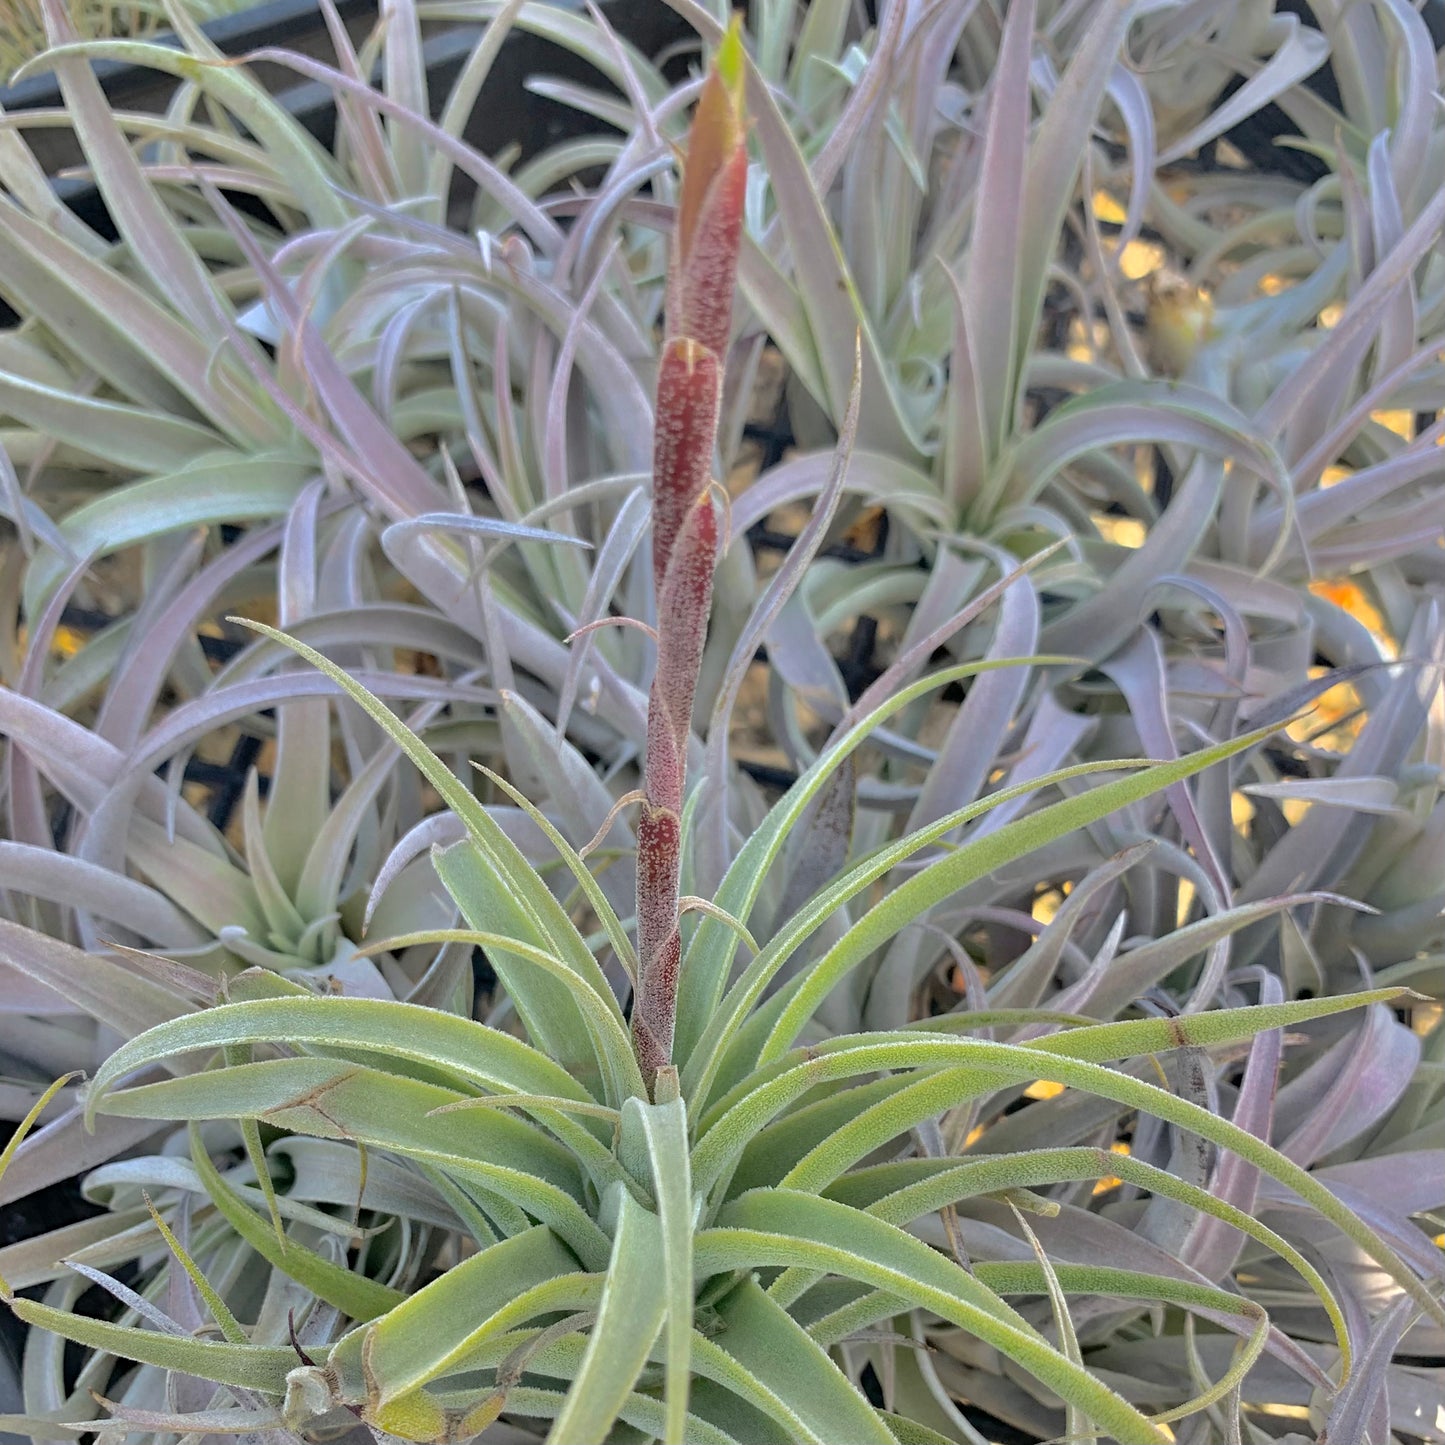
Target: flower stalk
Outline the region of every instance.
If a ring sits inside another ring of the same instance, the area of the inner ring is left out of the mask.
[[[713,459],[741,236],[747,165],[741,34],[736,20],[717,52],[690,129],[667,284],[666,331],[657,382],[653,463],[653,566],[658,615],[658,659],[650,694],[637,872],[638,977],[631,1022],[633,1042],[644,1077],[650,1081],[671,1059],[681,948],[679,902],[682,809],[693,703],[710,611],[720,532],[711,494]]]

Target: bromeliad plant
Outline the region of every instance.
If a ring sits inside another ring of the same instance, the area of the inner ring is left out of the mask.
[[[925,1442],[978,1439],[922,1346],[936,1334],[963,1371],[1031,1385],[1061,1432],[1155,1445],[1173,1420],[1196,1441],[1234,1439],[1266,1358],[1343,1432],[1383,1399],[1385,1352],[1414,1312],[1445,1325],[1445,1313],[1408,1238],[1364,1222],[1308,1170],[1264,1141],[1282,1030],[1310,1029],[1347,1009],[1404,1003],[1400,989],[1289,1003],[1266,977],[1254,1006],[1108,1022],[1025,1007],[964,1010],[907,1027],[804,1041],[818,1012],[867,960],[968,884],[1261,743],[1260,731],[1158,765],[1109,761],[1030,778],[863,854],[755,940],[755,904],[805,818],[894,715],[980,665],[951,666],[898,689],[846,724],[745,841],[709,899],[684,898],[696,828],[687,782],[689,726],[719,533],[710,478],[746,145],[736,28],[721,44],[690,134],[669,285],[669,331],[657,391],[653,563],[661,598],[638,848],[636,942],[578,850],[507,781],[494,779],[554,850],[576,887],[568,907],[471,791],[363,684],[309,645],[261,628],[319,670],[424,772],[466,831],[432,860],[469,928],[377,941],[377,952],[445,941],[484,949],[526,1036],[395,1000],[319,996],[275,971],[233,980],[231,1001],[190,1011],[121,1045],[87,1090],[89,1115],[190,1127],[167,1156],[109,1167],[103,1185],[129,1201],[142,1180],[169,1191],[160,1210],[137,1198],[130,1240],[91,1235],[81,1275],[121,1300],[120,1321],[10,1297],[23,1320],[94,1350],[83,1383],[112,1397],[98,1422],[78,1392],[21,1428],[118,1436],[346,1430],[428,1443],[483,1437],[497,1422],[559,1442]],[[1209,1150],[1370,1263],[1390,1306],[1367,1341],[1307,1252],[1210,1187]],[[1195,1146],[1185,1160],[1123,1156],[1092,1142],[1092,1122],[1041,1148],[1010,1144],[1009,1094],[1042,1079],[1061,1087],[1093,1121],[1134,1113],[1136,1131],[1167,1125]],[[1124,1313],[1188,1340],[1192,1384],[1161,1410],[1144,1374],[1103,1377],[1088,1358],[1090,1320]],[[1066,1187],[1126,1188],[1211,1242],[1192,1266],[1151,1245],[1121,1264],[1110,1230],[1085,1230]],[[1328,1337],[1312,1351],[1277,1331],[1249,1280],[1282,1284],[1271,1259],[1293,1274],[1284,1296],[1317,1308]],[[1250,1044],[1235,1121],[1211,1106],[1215,1064]],[[957,842],[960,826],[1050,785],[1065,798]],[[173,1264],[136,1291],[105,1271],[159,1248]],[[599,961],[609,951],[635,981],[630,1022]],[[300,1200],[269,1172],[284,1160],[308,1200],[356,1204],[350,1221]],[[271,1265],[263,1292],[247,1294],[244,1263],[254,1253]],[[235,1142],[246,1149],[252,1180],[212,1160]],[[149,1367],[110,1385],[110,1356]],[[828,926],[854,899],[865,911],[840,931]],[[426,1253],[442,1273],[419,1285]],[[0,1158],[2,1172],[38,1109]],[[1250,1272],[1231,1273],[1245,1241]]]

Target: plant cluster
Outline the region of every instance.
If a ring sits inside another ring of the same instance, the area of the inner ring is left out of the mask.
[[[167,24],[164,5],[153,0],[69,0],[65,10],[70,24],[87,39],[123,36],[140,37],[153,35]],[[7,76],[46,50],[48,43],[42,0],[8,0],[0,10],[0,74]],[[245,8],[244,0],[186,0],[186,12],[197,22],[206,22]]]
[[[1009,5],[758,1],[743,22],[676,0],[705,58],[644,56],[604,18],[523,0],[381,0],[377,31],[359,47],[324,0],[336,63],[273,49],[248,58],[330,88],[337,136],[328,148],[176,8],[178,47],[81,36],[63,4],[46,0],[47,54],[114,231],[66,211],[23,140],[36,116],[0,117],[0,294],[20,319],[0,340],[0,1111],[17,1126],[0,1159],[0,1202],[77,1180],[90,1213],[0,1248],[4,1297],[29,1331],[7,1428],[33,1440],[806,1441],[1444,1442],[1445,1039],[1444,379],[1445,121],[1432,5],[1013,0]],[[488,155],[469,141],[507,48],[528,40],[590,62],[597,81],[532,79],[575,133],[541,152]],[[177,81],[163,117],[112,111],[90,67],[98,58],[152,67]],[[456,26],[481,27],[446,95],[432,93],[430,44]]]

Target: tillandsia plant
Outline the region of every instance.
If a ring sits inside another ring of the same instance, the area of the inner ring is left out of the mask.
[[[70,0],[66,10],[77,33],[89,39],[119,36],[148,36],[167,25],[163,5],[150,0]],[[0,77],[6,77],[45,50],[49,42],[41,5],[32,0],[8,0],[0,10]],[[245,7],[241,0],[186,0],[187,7],[194,18],[203,22]]]
[[[77,1236],[76,1276],[120,1301],[119,1320],[74,1314],[75,1286],[9,1304],[39,1331],[95,1352],[67,1391],[57,1343],[34,1366],[35,1393],[60,1394],[51,1412],[0,1422],[42,1438],[69,1433],[162,1440],[185,1433],[328,1436],[360,1429],[376,1439],[729,1442],[977,1442],[962,1404],[986,1394],[1006,1413],[1029,1401],[1049,1433],[1140,1442],[1239,1440],[1283,1377],[1336,1440],[1406,1396],[1385,1357],[1418,1314],[1430,1331],[1445,1324],[1422,1234],[1378,1210],[1365,1221],[1305,1166],[1330,1136],[1267,1144],[1283,1032],[1323,1027],[1346,1010],[1410,1007],[1403,989],[1289,1003],[1268,975],[1230,980],[1257,1003],[1174,1016],[1145,1001],[1118,1023],[1024,1006],[963,1010],[901,1028],[801,1042],[826,999],[881,948],[972,882],[1261,745],[1267,728],[1158,764],[1106,761],[1037,776],[877,848],[837,873],[758,941],[748,928],[768,876],[811,808],[892,716],[980,665],[947,666],[875,702],[847,724],[750,834],[710,898],[682,899],[695,818],[677,712],[695,687],[715,547],[709,478],[719,365],[707,341],[725,316],[741,194],[733,183],[744,136],[736,27],[721,42],[690,132],[670,283],[673,374],[658,377],[654,559],[673,613],[660,618],[641,834],[662,819],[640,867],[635,941],[578,850],[508,782],[495,777],[576,882],[570,909],[461,780],[363,684],[312,646],[262,628],[324,675],[415,763],[461,822],[465,836],[432,856],[469,928],[378,940],[368,951],[452,941],[486,949],[520,1025],[514,1032],[394,1000],[320,996],[272,971],[233,980],[231,999],[160,1024],[116,1049],[86,1091],[89,1115],[188,1127],[164,1155],[111,1166],[96,1183],[130,1207],[130,1236]],[[1183,1340],[1184,1371],[1156,1380],[1147,1361],[1090,1358],[1095,1322],[1154,1317],[1160,1345]],[[1074,1116],[1044,1147],[1009,1121],[1019,1089],[1053,1094]],[[1160,1162],[1103,1147],[1093,1136],[1127,1115],[1139,1141],[1167,1126],[1190,1147]],[[957,827],[1051,785],[1064,798],[954,844]],[[1142,1208],[1164,1219],[1176,1247],[1119,1241]],[[1270,1318],[1279,1298],[1325,1326],[1302,1344]],[[600,962],[609,951],[636,980],[631,1026]],[[1216,1074],[1246,1052],[1233,1121],[1221,1110]],[[169,1258],[138,1290],[109,1273],[122,1260]],[[785,972],[853,899],[867,910]],[[1090,1208],[1091,1191],[1128,1191],[1115,1220]],[[1291,1210],[1306,1248],[1255,1216]],[[244,1148],[251,1180],[213,1157]],[[1413,1099],[1390,1124],[1408,1140]],[[1372,1280],[1370,1306],[1349,1275],[1360,1269]],[[8,1167],[37,1107],[0,1158]]]
[[[348,703],[337,704],[270,643],[242,654],[218,619],[236,606],[273,619],[346,660],[382,695],[418,703],[414,722],[438,748],[506,756],[513,775],[539,776],[560,757],[571,783],[560,809],[569,834],[589,837],[613,801],[575,749],[548,736],[580,695],[568,731],[588,742],[645,744],[645,692],[607,666],[616,637],[585,638],[572,659],[560,638],[589,608],[602,613],[643,534],[645,453],[622,440],[636,474],[569,496],[564,483],[612,458],[594,441],[563,448],[582,374],[594,373],[615,437],[645,436],[652,409],[629,364],[557,284],[537,278],[514,242],[497,272],[517,284],[478,296],[457,264],[457,242],[421,251],[446,263],[402,318],[363,294],[337,345],[356,348],[375,406],[332,351],[306,270],[297,281],[273,255],[292,229],[345,251],[377,205],[410,222],[409,186],[434,187],[441,215],[457,158],[515,210],[550,263],[563,235],[520,187],[460,142],[459,131],[507,28],[486,31],[437,125],[430,120],[416,13],[404,4],[386,15],[385,86],[415,105],[395,127],[397,151],[414,155],[418,133],[437,148],[423,176],[397,161],[356,92],[401,107],[360,82],[380,44],[358,60],[339,24],[341,155],[329,157],[262,88],[177,17],[189,53],[131,41],[84,43],[54,4],[46,12],[67,103],[121,237],[115,247],[57,203],[17,134],[5,131],[1,287],[22,318],[3,338],[0,492],[16,530],[3,538],[6,634],[0,719],[6,742],[0,914],[7,935],[0,1020],[4,1115],[21,1118],[45,1076],[95,1065],[122,1031],[188,1007],[249,963],[379,996],[423,988],[468,1009],[454,948],[446,962],[356,958],[371,873],[387,880],[376,926],[403,933],[437,921],[439,886],[426,858],[428,799],[389,743]],[[113,115],[88,67],[89,56],[158,64],[188,78],[167,118]],[[22,1154],[8,1186],[19,1193],[72,1171],[74,1111]],[[183,968],[141,985],[134,954],[98,967],[99,989],[76,989],[73,949],[113,944],[162,954]],[[480,460],[500,514],[480,517],[437,432]],[[551,399],[526,418],[514,414],[513,386],[555,365]],[[238,798],[205,797],[200,778],[260,763]],[[597,579],[549,554],[586,551],[588,519],[601,518]],[[471,366],[484,336],[500,359],[484,394]],[[563,534],[527,517],[541,503],[583,524]],[[275,207],[242,218],[211,186]],[[529,495],[543,436],[553,485]],[[439,608],[424,608],[403,573],[412,561]],[[325,251],[328,303],[350,270]],[[134,131],[164,135],[159,150],[132,151]],[[246,327],[286,341],[270,356]],[[435,317],[449,329],[438,355]],[[497,588],[491,612],[477,586]]]
[[[1317,847],[1348,816],[1351,841],[1373,827],[1367,794],[1422,821],[1433,811],[1431,707],[1440,679],[1435,638],[1440,566],[1438,345],[1440,196],[1412,179],[1445,143],[1429,80],[1439,63],[1427,24],[1407,6],[1315,7],[1313,24],[1270,8],[1010,5],[1001,21],[983,6],[883,7],[871,32],[832,7],[758,6],[755,98],[769,186],[741,279],[750,304],[787,359],[793,433],[806,442],[841,424],[847,391],[844,338],[861,328],[868,390],[838,527],[880,506],[889,520],[883,554],[861,567],[815,566],[768,637],[770,718],[787,763],[802,768],[850,698],[841,670],[815,639],[865,620],[905,656],[1022,559],[1034,564],[995,613],[942,639],[955,653],[1003,658],[1042,648],[1095,661],[1094,673],[1000,671],[971,684],[965,707],[899,718],[884,762],[858,785],[871,813],[884,798],[914,825],[980,795],[1011,739],[1055,759],[1140,748],[1163,756],[1185,731],[1211,736],[1319,685],[1320,664],[1341,668],[1346,706],[1381,718],[1357,758],[1347,728],[1322,749],[1304,736],[1258,755],[1246,795],[1217,790],[1203,812],[1175,792],[1173,829],[1204,875],[1127,885],[1154,915],[1143,932],[1156,939],[1183,911],[1215,915],[1299,885],[1351,895],[1354,850]],[[1266,962],[1293,982],[1354,966],[1343,937],[1371,938],[1370,967],[1406,966],[1439,940],[1439,912],[1420,894],[1408,937],[1312,900],[1302,951],[1288,922],[1249,930],[1241,958]],[[1241,119],[1272,98],[1286,110],[1316,164],[1305,176],[1210,165],[1207,152]],[[737,500],[735,532],[817,495],[829,471],[823,451],[788,458]],[[915,935],[899,948],[870,1002],[874,1022],[901,1022],[929,971],[950,966],[944,935]],[[1031,879],[967,901],[1030,923]],[[994,920],[985,959],[994,973],[1028,942],[1023,929]],[[1321,802],[1304,842],[1282,820],[1279,803]],[[712,880],[736,841],[714,828],[698,866]],[[1328,100],[1301,82],[1329,58],[1339,94]],[[1071,886],[1115,851],[1102,846],[1084,862],[1072,844]],[[1230,66],[1245,83],[1220,99]],[[717,22],[684,5],[704,34]]]

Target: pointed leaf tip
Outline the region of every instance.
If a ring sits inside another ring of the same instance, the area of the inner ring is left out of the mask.
[[[685,264],[693,249],[702,210],[717,181],[743,147],[745,135],[743,99],[745,69],[740,18],[735,16],[705,79],[689,131],[687,150],[682,169],[682,185],[679,197],[674,262]],[[712,220],[713,227],[723,224],[725,215],[736,208],[731,199]]]
[[[736,112],[741,116],[745,78],[744,60],[745,56],[742,39],[742,12],[734,12],[723,40],[720,45],[714,61],[715,72],[733,101]]]

